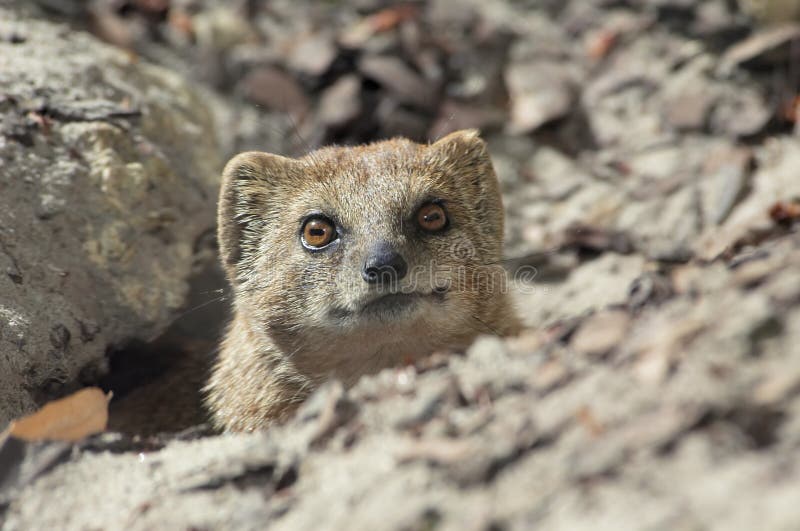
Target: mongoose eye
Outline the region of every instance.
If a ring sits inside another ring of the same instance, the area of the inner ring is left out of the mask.
[[[302,230],[302,241],[305,246],[312,249],[318,249],[326,246],[336,239],[337,233],[333,224],[330,220],[322,217],[313,217],[305,221]]]
[[[432,202],[423,205],[419,210],[417,214],[417,222],[420,228],[428,232],[437,232],[442,230],[448,225],[448,220],[446,212],[442,205]]]

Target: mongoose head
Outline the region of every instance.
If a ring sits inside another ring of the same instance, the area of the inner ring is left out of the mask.
[[[381,367],[432,350],[463,347],[478,333],[493,333],[499,307],[504,307],[505,276],[500,265],[503,236],[503,212],[498,182],[485,144],[475,131],[459,131],[427,146],[400,138],[358,147],[326,147],[297,160],[260,152],[242,153],[229,162],[224,171],[219,210],[219,241],[224,268],[234,289],[235,311],[245,317],[255,334],[264,334],[284,352],[297,353],[297,362],[321,373],[335,371],[339,359],[360,356]],[[309,351],[316,355],[303,361]]]

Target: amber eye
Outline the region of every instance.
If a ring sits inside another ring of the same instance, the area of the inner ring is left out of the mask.
[[[303,226],[302,233],[302,239],[305,246],[311,248],[316,249],[324,247],[336,239],[337,235],[334,225],[328,219],[320,217],[314,217],[307,220]]]
[[[447,215],[444,209],[440,204],[434,203],[425,203],[419,210],[417,214],[417,223],[422,229],[428,232],[436,232],[445,228],[448,222]]]

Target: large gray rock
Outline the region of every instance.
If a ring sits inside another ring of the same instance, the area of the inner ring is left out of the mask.
[[[184,301],[196,237],[214,226],[216,179],[221,166],[211,116],[203,101],[183,82],[165,70],[139,62],[135,57],[102,44],[87,35],[68,31],[64,26],[21,18],[18,13],[0,9],[0,426],[45,399],[95,378],[104,371],[107,348],[133,338],[148,339],[160,332]]]

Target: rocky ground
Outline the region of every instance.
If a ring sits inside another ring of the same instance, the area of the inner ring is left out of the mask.
[[[676,0],[386,3],[375,0],[342,3],[170,0],[76,2],[40,0],[0,11],[0,152],[0,259],[6,274],[0,281],[0,423],[80,385],[102,380],[132,388],[120,405],[142,393],[163,352],[210,350],[219,278],[191,267],[206,257],[213,206],[203,211],[221,159],[251,147],[293,155],[327,142],[354,143],[398,134],[424,141],[461,127],[479,127],[489,142],[508,209],[508,266],[521,312],[532,328],[518,339],[481,338],[464,354],[368,376],[348,391],[333,382],[315,394],[287,424],[263,433],[217,437],[187,418],[179,433],[137,437],[134,423],[77,444],[7,441],[0,451],[0,519],[3,529],[66,528],[216,528],[481,529],[799,529],[800,521],[800,260],[800,142],[797,137],[800,12],[793,1]],[[94,339],[84,341],[80,322],[102,322]],[[191,280],[195,287],[189,305],[178,311]],[[117,49],[103,47],[77,31],[86,30]],[[152,292],[135,288],[156,272]],[[128,191],[138,174],[152,183]],[[74,245],[62,231],[79,226]],[[182,316],[156,343],[146,342]],[[22,21],[27,15],[60,23]]]

